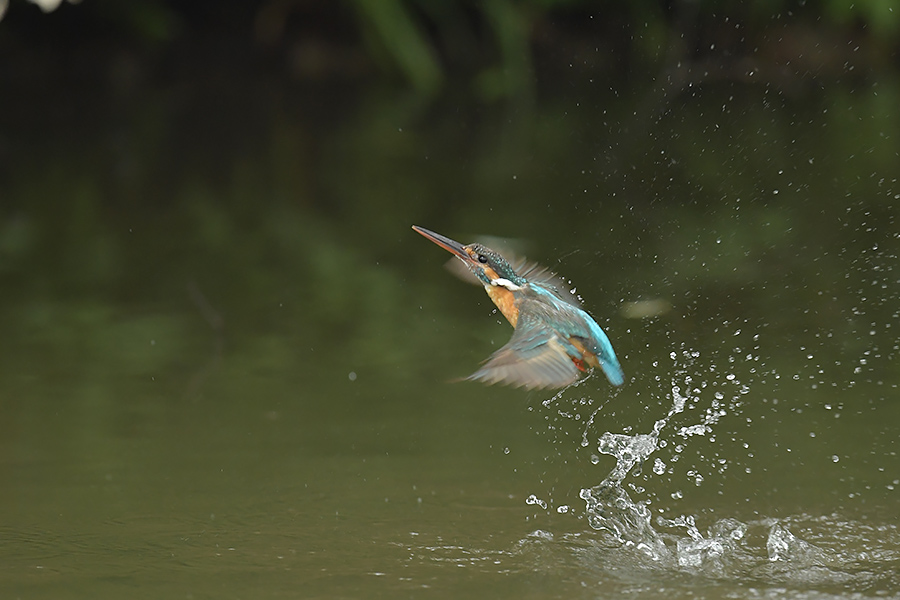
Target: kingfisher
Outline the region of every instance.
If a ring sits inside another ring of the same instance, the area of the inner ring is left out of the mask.
[[[522,265],[515,269],[503,256],[479,243],[465,245],[422,227],[412,226],[414,230],[457,257],[483,285],[488,295],[515,330],[509,342],[491,355],[476,372],[466,379],[490,383],[503,383],[528,389],[561,388],[574,383],[582,373],[599,366],[613,385],[618,386],[624,383],[624,375],[609,338],[592,317],[579,306],[577,297],[560,286],[554,273],[535,265]]]

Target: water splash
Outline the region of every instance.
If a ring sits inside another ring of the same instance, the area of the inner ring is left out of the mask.
[[[586,503],[586,511],[588,522],[593,529],[609,531],[622,544],[635,547],[654,560],[660,560],[670,554],[661,536],[652,526],[649,500],[635,502],[621,485],[630,471],[639,476],[643,464],[660,446],[659,435],[672,417],[684,411],[690,397],[683,394],[679,385],[673,384],[671,391],[672,406],[665,418],[656,421],[650,433],[631,435],[607,432],[601,435],[596,449],[602,454],[616,458],[616,465],[605,479],[598,485],[581,490],[579,495]],[[707,412],[703,422],[696,426],[704,429],[682,428],[678,433],[684,437],[705,432],[712,418],[718,418],[718,412]],[[658,457],[653,463],[653,472],[659,476],[666,471],[665,463]],[[698,352],[685,352],[684,356],[693,361],[700,356]],[[583,432],[583,445],[587,445],[588,427]],[[686,376],[686,383],[690,385],[690,377]],[[678,357],[672,352],[673,361]],[[593,422],[593,414],[588,424]]]
[[[749,525],[735,519],[723,519],[713,523],[703,534],[697,527],[694,516],[685,515],[670,519],[659,517],[653,525],[650,499],[633,500],[626,487],[639,494],[644,488],[632,484],[625,485],[626,478],[644,476],[642,465],[669,443],[659,437],[671,420],[685,411],[686,407],[697,408],[702,390],[713,387],[705,383],[695,384],[690,368],[700,355],[696,351],[683,350],[680,356],[674,351],[670,356],[676,364],[676,373],[670,389],[671,407],[664,418],[657,420],[649,433],[632,434],[605,432],[598,439],[597,452],[616,458],[616,464],[600,484],[581,490],[579,495],[586,502],[586,515],[589,525],[595,530],[608,532],[619,544],[637,549],[652,561],[666,563],[682,568],[726,569],[725,562],[736,560],[748,551],[747,533]],[[726,374],[723,381],[737,386],[730,401],[720,389],[714,392],[707,408],[700,415],[699,422],[678,427],[670,436],[676,438],[668,464],[659,456],[652,458],[651,471],[646,477],[661,476],[672,472],[670,464],[676,462],[694,437],[714,438],[714,426],[725,416],[740,406],[740,397],[748,391],[732,374]],[[767,559],[774,562],[789,556],[809,558],[816,555],[817,549],[794,536],[786,527],[773,521],[765,522]],[[686,475],[697,485],[703,484],[704,477],[697,466],[687,469]],[[721,473],[728,465],[721,460],[717,468]],[[684,494],[676,489],[671,498],[678,499]],[[588,427],[583,432],[583,446],[588,438]],[[679,369],[678,360],[684,361]]]
[[[774,520],[769,530],[766,543],[768,558],[769,562],[800,562],[811,565],[823,566],[829,561],[830,555],[821,549],[797,537],[785,526]]]
[[[644,461],[656,450],[659,431],[664,423],[662,420],[657,422],[652,433],[630,436],[623,434],[604,433],[598,446],[598,452],[616,457],[616,465],[609,475],[598,485],[581,491],[579,495],[586,502],[588,522],[593,529],[609,531],[618,540],[627,545],[633,545],[652,559],[658,559],[666,554],[665,545],[650,523],[651,517],[647,502],[634,502],[620,484],[632,469],[639,470]]]
[[[587,568],[598,567],[605,577],[659,578],[664,587],[683,576],[699,577],[717,587],[723,581],[736,580],[778,586],[815,583],[825,586],[865,580],[880,589],[890,589],[898,580],[891,565],[898,559],[891,543],[877,561],[852,555],[832,545],[829,531],[818,537],[802,518],[742,520],[731,518],[712,520],[699,514],[671,515],[669,499],[680,501],[688,493],[676,483],[681,477],[697,486],[714,484],[725,470],[736,465],[736,459],[706,449],[720,437],[725,423],[733,424],[750,389],[736,374],[714,363],[703,366],[699,352],[684,348],[669,355],[673,363],[665,368],[671,378],[656,377],[663,386],[658,394],[660,403],[669,403],[668,411],[647,430],[597,431],[597,424],[612,415],[605,409],[616,396],[599,403],[590,397],[564,395],[566,389],[542,404],[547,408],[548,431],[558,445],[578,434],[582,448],[595,450],[588,454],[591,465],[601,465],[601,456],[612,456],[616,463],[600,483],[580,490],[579,496],[585,503],[584,514],[570,506],[557,507],[556,513],[584,517],[592,529],[601,534],[554,541],[565,546],[585,544],[582,564]],[[546,558],[548,541],[530,539],[521,549]],[[552,512],[553,497],[543,500],[534,494],[525,502]],[[734,363],[733,357],[749,356],[736,347],[727,362]],[[749,451],[750,445],[732,434],[731,440]]]
[[[669,534],[667,538],[674,542],[673,562],[680,567],[695,569],[701,568],[710,573],[725,573],[732,562],[746,565],[751,557],[747,535],[750,526],[736,519],[728,518],[717,521],[707,529],[706,534],[701,533],[692,515],[668,519],[660,517],[656,520],[659,526],[674,529],[683,528],[688,537]]]

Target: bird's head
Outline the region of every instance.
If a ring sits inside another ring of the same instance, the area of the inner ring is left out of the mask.
[[[502,286],[512,291],[516,291],[527,283],[524,277],[517,274],[507,260],[498,253],[478,243],[464,245],[451,239],[426,229],[413,225],[414,230],[441,247],[450,252],[465,264],[472,273],[486,286]]]

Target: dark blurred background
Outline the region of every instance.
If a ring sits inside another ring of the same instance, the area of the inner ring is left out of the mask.
[[[700,231],[718,230],[720,237],[748,236],[754,255],[731,254],[713,278],[744,286],[753,269],[734,275],[739,260],[783,266],[798,259],[773,243],[784,235],[808,236],[814,245],[844,208],[865,197],[866,209],[852,212],[830,242],[863,246],[854,226],[894,217],[900,14],[888,1],[814,3],[772,0],[736,3],[708,1],[654,2],[398,0],[190,2],[87,0],[48,12],[25,0],[11,0],[0,24],[0,264],[5,297],[64,290],[74,295],[163,296],[165,285],[180,290],[202,270],[206,288],[239,284],[285,291],[299,285],[317,295],[317,311],[329,312],[331,296],[352,297],[350,279],[371,276],[369,302],[378,302],[380,284],[385,308],[367,309],[346,298],[343,311],[385,314],[397,301],[382,276],[407,277],[412,259],[433,267],[429,249],[400,246],[413,222],[455,235],[494,234],[537,241],[531,251],[546,260],[582,249],[659,266],[658,257],[684,254]],[[654,293],[643,280],[621,282],[607,293],[614,300]],[[803,198],[775,194],[790,184],[804,190]],[[295,269],[296,281],[285,281],[276,263]],[[738,207],[758,208],[742,223]],[[385,337],[398,328],[393,320],[383,325]],[[570,269],[593,259],[581,255]]]

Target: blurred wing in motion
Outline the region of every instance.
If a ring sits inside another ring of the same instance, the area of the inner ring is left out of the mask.
[[[542,388],[560,388],[570,384],[577,380],[580,373],[574,362],[571,353],[577,351],[571,344],[561,338],[556,331],[520,326],[508,343],[493,354],[479,370],[468,378],[491,384],[502,383],[529,389]]]

